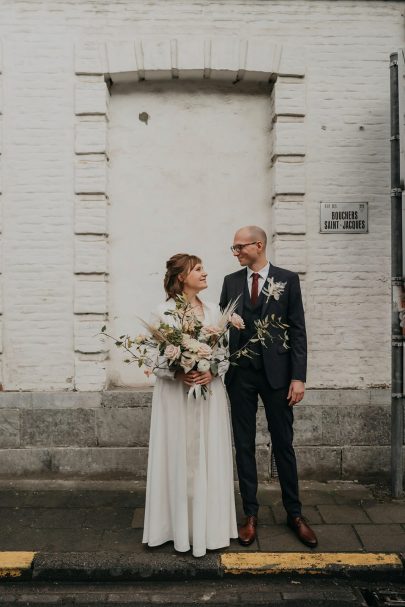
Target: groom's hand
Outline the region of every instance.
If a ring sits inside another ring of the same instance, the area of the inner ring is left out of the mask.
[[[289,390],[287,397],[289,401],[289,406],[292,406],[298,403],[303,399],[305,390],[305,386],[304,382],[297,380],[292,380],[290,385]]]

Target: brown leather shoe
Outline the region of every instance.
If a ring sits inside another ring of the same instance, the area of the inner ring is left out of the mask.
[[[288,515],[287,518],[287,524],[294,532],[303,544],[309,547],[313,548],[317,546],[318,542],[317,538],[314,532],[310,527],[302,516],[292,517]]]
[[[253,515],[246,516],[246,520],[243,526],[239,527],[238,532],[238,538],[240,545],[247,546],[251,544],[255,541],[256,537],[257,517]]]

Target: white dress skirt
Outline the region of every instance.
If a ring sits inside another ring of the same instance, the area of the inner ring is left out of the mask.
[[[189,551],[191,546],[193,556],[198,557],[205,555],[207,549],[217,549],[229,546],[231,538],[237,538],[237,529],[234,492],[231,429],[225,388],[221,376],[215,377],[209,386],[207,398],[188,396],[189,389],[184,383],[174,379],[174,374],[166,370],[158,370],[153,394],[149,446],[143,542],[152,547],[160,545],[168,541],[173,541],[175,550],[182,552]],[[204,324],[215,325],[220,313],[218,306],[204,303]],[[173,299],[158,307],[157,316],[166,323],[170,317],[163,315],[164,311],[175,306]]]

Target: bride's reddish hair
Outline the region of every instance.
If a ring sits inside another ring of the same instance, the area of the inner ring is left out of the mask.
[[[202,263],[201,259],[196,256],[183,253],[179,253],[172,256],[166,263],[166,272],[164,280],[164,288],[167,296],[167,300],[183,293],[183,285],[184,279],[196,265]]]

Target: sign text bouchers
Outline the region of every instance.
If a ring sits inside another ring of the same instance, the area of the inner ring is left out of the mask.
[[[334,203],[328,202],[321,202],[320,215],[320,231],[323,233],[368,233],[368,202],[363,202],[359,203],[353,202],[338,202]]]

